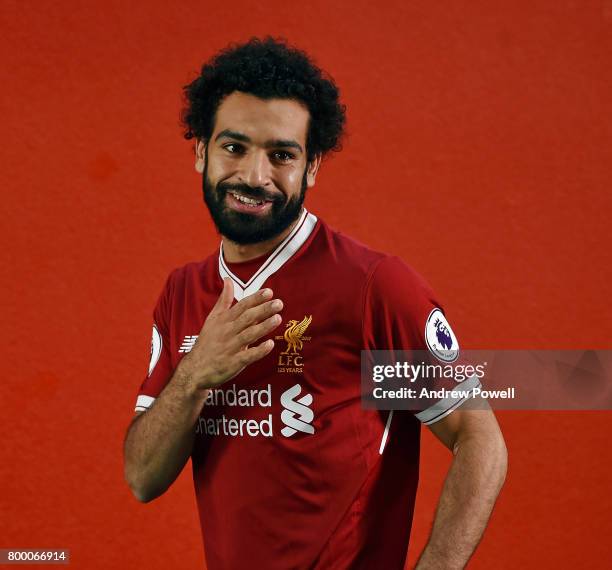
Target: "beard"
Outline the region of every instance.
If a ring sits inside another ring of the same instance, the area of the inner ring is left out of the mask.
[[[279,235],[298,219],[301,212],[307,187],[307,169],[304,170],[299,194],[287,200],[285,195],[277,193],[273,194],[261,187],[252,187],[246,184],[223,182],[214,185],[207,176],[207,157],[206,155],[203,177],[203,197],[215,225],[221,235],[238,244],[243,245],[259,243],[269,240]],[[269,212],[265,214],[250,214],[246,212],[237,212],[226,206],[225,202],[227,194],[231,190],[240,192],[247,196],[256,200],[268,200],[272,202]]]

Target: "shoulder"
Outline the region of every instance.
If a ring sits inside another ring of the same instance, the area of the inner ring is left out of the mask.
[[[366,302],[376,306],[388,305],[407,310],[420,310],[423,305],[437,302],[436,296],[427,280],[409,263],[397,256],[374,249],[358,240],[337,230],[320,220],[321,239],[325,241],[325,249],[335,267],[334,275],[342,275],[344,283],[359,284]]]
[[[409,264],[397,256],[385,255],[374,267],[365,289],[364,302],[365,311],[378,319],[388,319],[392,321],[405,321],[409,322],[420,331],[424,327],[428,317],[435,308],[443,309],[439,298],[425,278]]]
[[[330,226],[321,219],[320,224],[319,234],[332,261],[341,267],[347,270],[361,273],[365,276],[369,275],[375,267],[387,254],[376,250],[363,243],[357,239],[346,234]]]
[[[366,274],[369,288],[376,290],[386,290],[393,291],[409,289],[415,291],[429,291],[431,287],[424,277],[406,261],[394,255],[374,249],[354,238],[331,227],[322,221],[321,229],[332,255],[341,261],[343,265],[358,268]]]
[[[400,294],[405,296],[407,294],[433,294],[432,288],[426,279],[416,270],[409,264],[397,256],[389,255],[384,255],[379,261],[373,269],[370,279],[370,288],[374,291],[383,291],[389,294]]]
[[[203,260],[188,262],[171,270],[166,279],[164,291],[169,297],[173,297],[177,292],[192,288],[201,288],[205,283],[214,279],[217,274],[218,254],[218,250]]]
[[[409,317],[419,323],[425,322],[429,313],[436,307],[443,308],[440,300],[426,279],[410,265],[398,257],[389,255],[381,259],[374,269],[368,281],[365,293],[366,306],[375,314],[386,314],[395,315],[394,318]]]

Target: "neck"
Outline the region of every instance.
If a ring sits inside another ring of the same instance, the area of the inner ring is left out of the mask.
[[[253,244],[239,244],[230,240],[226,237],[222,235],[223,253],[223,257],[228,263],[248,261],[257,257],[262,256],[273,251],[291,232],[301,218],[303,212],[303,208],[296,219],[288,228],[278,235],[269,240]]]

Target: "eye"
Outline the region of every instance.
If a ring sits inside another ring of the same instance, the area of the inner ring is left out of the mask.
[[[226,150],[231,154],[239,154],[243,152],[244,152],[244,148],[241,144],[237,143],[230,143],[222,147]]]
[[[294,159],[295,157],[296,156],[291,153],[286,151],[274,151],[273,156],[277,161],[282,162],[289,162],[289,161]]]

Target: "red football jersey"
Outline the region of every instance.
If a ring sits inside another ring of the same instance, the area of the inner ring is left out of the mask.
[[[406,557],[418,479],[420,423],[434,423],[460,403],[449,399],[419,413],[363,409],[361,401],[361,349],[431,350],[427,328],[434,314],[444,319],[442,308],[428,284],[400,259],[373,250],[336,231],[305,210],[291,233],[270,255],[244,263],[225,263],[222,247],[204,261],[189,264],[172,272],[155,308],[150,370],[138,393],[136,411],[147,410],[163,390],[180,360],[192,347],[207,316],[221,292],[223,277],[233,279],[236,301],[266,286],[283,301],[282,324],[269,336],[276,339],[273,351],[218,389],[211,390],[198,420],[192,458],[193,476],[208,568],[214,570],[253,568],[277,569],[370,568],[403,569]],[[453,349],[458,348],[456,337],[445,321]]]

